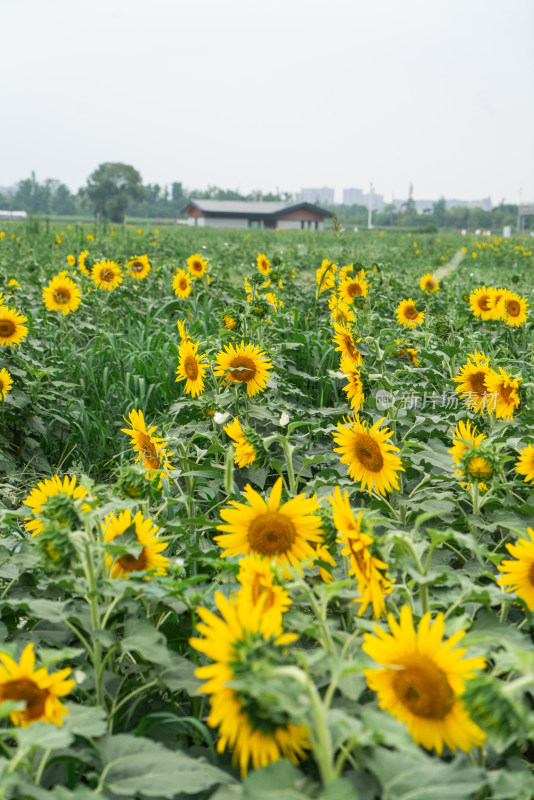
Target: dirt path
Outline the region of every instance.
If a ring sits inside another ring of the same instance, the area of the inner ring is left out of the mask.
[[[434,276],[437,280],[441,280],[456,271],[459,266],[461,261],[464,256],[464,252],[461,248],[453,257],[450,261],[444,264],[435,271]]]

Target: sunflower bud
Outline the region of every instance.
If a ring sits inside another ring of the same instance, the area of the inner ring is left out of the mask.
[[[79,512],[78,504],[74,498],[70,495],[60,493],[56,495],[49,497],[44,508],[44,516],[51,522],[57,522],[59,526],[72,530],[82,528],[83,524]]]
[[[491,479],[500,466],[500,460],[497,451],[489,444],[485,443],[478,447],[472,447],[467,450],[461,461],[461,467],[462,471],[466,476],[479,481],[485,481]]]
[[[120,496],[124,498],[129,498],[137,500],[144,500],[150,498],[151,488],[151,483],[145,476],[144,472],[139,471],[134,467],[126,467],[121,469],[117,482],[117,489]]]
[[[70,532],[69,528],[54,520],[46,524],[43,530],[39,535],[36,541],[47,571],[60,572],[68,572],[72,567],[76,558],[76,550],[70,539]]]
[[[527,738],[526,722],[521,708],[502,692],[499,682],[486,675],[479,675],[468,681],[462,699],[469,714],[476,723],[487,732],[505,739],[512,737],[517,741],[524,742]]]

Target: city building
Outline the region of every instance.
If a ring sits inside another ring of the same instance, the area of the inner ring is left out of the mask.
[[[331,212],[308,202],[275,202],[228,201],[195,199],[190,201],[181,211],[189,217],[188,221],[190,225],[229,228],[249,228],[253,227],[277,229],[288,228],[322,230],[324,226],[324,220],[332,216]]]
[[[302,188],[300,194],[299,199],[303,202],[312,203],[310,204],[318,203],[325,205],[334,205],[334,199],[335,191],[333,188],[323,187],[321,188]]]
[[[348,188],[343,190],[343,204],[348,206],[357,205],[364,205],[364,199],[363,190],[356,188]]]

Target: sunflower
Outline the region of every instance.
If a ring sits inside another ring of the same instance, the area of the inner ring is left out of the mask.
[[[12,346],[21,342],[28,335],[28,328],[22,324],[28,320],[17,309],[4,306],[0,306],[0,345],[5,345]]]
[[[28,643],[23,651],[18,664],[7,653],[0,653],[0,704],[6,701],[26,703],[23,709],[10,712],[10,719],[15,726],[26,727],[33,722],[42,721],[62,726],[64,717],[69,711],[59,698],[69,694],[75,685],[75,680],[66,680],[72,669],[66,668],[50,674],[44,666],[35,670],[35,656],[33,650],[33,643]]]
[[[464,457],[464,467],[466,475],[476,480],[489,479],[493,474],[494,469],[492,464],[485,455],[473,453],[474,454]]]
[[[131,277],[137,280],[144,279],[152,269],[146,254],[141,256],[136,256],[125,264],[125,269]]]
[[[484,353],[475,351],[475,354],[468,354],[468,361],[461,367],[460,374],[453,379],[459,384],[455,391],[464,397],[467,407],[476,412],[482,412],[487,405],[488,393],[488,389],[486,383],[486,379],[490,372],[488,360]]]
[[[347,356],[355,363],[359,365],[362,363],[363,359],[361,354],[355,345],[362,340],[361,338],[355,339],[351,329],[343,322],[339,323],[335,322],[334,325],[335,334],[332,341],[338,345],[334,350],[341,352],[342,356]]]
[[[365,279],[359,277],[359,273],[354,277],[348,277],[342,280],[339,289],[340,298],[346,303],[351,304],[357,296],[367,297],[369,285]]]
[[[246,387],[248,396],[252,396],[265,389],[269,376],[269,372],[272,368],[272,364],[263,351],[256,345],[249,344],[245,345],[243,340],[237,348],[232,344],[226,345],[224,349],[216,355],[217,365],[214,369],[214,374],[219,377],[223,377],[224,382],[243,383]]]
[[[417,325],[423,323],[426,311],[417,311],[417,310],[411,297],[407,300],[402,300],[399,304],[396,310],[396,316],[398,323],[405,327],[413,328]]]
[[[37,487],[32,488],[27,498],[22,503],[29,507],[34,517],[26,517],[26,528],[34,536],[42,532],[45,526],[42,518],[46,520],[56,519],[63,524],[69,524],[73,527],[78,527],[82,524],[74,501],[86,497],[88,493],[86,489],[77,483],[77,478],[74,474],[72,477],[66,476],[62,479],[57,474],[53,477],[37,483]],[[84,502],[79,511],[84,512],[90,509],[89,505]]]
[[[484,657],[463,659],[465,648],[453,649],[466,632],[459,631],[443,643],[444,617],[440,612],[432,624],[430,612],[424,614],[416,631],[411,610],[406,604],[401,610],[399,624],[390,613],[388,619],[391,635],[375,625],[376,636],[366,633],[362,649],[382,667],[363,671],[369,688],[377,692],[380,707],[388,711],[400,721],[405,723],[415,742],[428,749],[434,748],[438,754],[442,753],[444,744],[453,750],[460,749],[468,752],[474,746],[482,746],[486,735],[470,718],[460,697],[465,689],[465,682],[474,677],[473,670],[485,667]]]
[[[338,422],[337,427],[339,432],[334,434],[334,442],[340,446],[333,451],[341,454],[341,462],[348,465],[348,474],[354,481],[361,481],[361,491],[368,487],[370,494],[373,488],[380,494],[384,495],[393,488],[399,489],[397,472],[404,471],[401,460],[393,451],[399,452],[399,448],[386,441],[392,436],[393,432],[388,429],[378,430],[385,418],[380,419],[368,430],[365,422],[361,422],[356,414],[353,418],[343,419],[344,425]]]
[[[503,310],[500,304],[501,299],[506,295],[508,290],[501,288],[499,289],[491,289],[491,295],[490,300],[488,304],[492,311],[492,319],[500,320],[503,319],[502,314]]]
[[[60,274],[51,279],[47,287],[43,288],[42,297],[43,301],[47,309],[53,311],[60,311],[65,315],[77,310],[81,302],[81,291],[74,281],[62,274]]]
[[[512,378],[501,366],[498,373],[492,370],[486,375],[485,383],[488,393],[488,410],[494,409],[496,417],[505,419],[512,420],[514,411],[520,404],[520,399],[518,393],[519,384],[522,378]]]
[[[421,290],[428,294],[434,294],[438,292],[440,288],[439,280],[433,277],[431,273],[427,273],[421,277],[419,285]]]
[[[73,267],[76,263],[76,258],[73,254],[69,254],[68,256],[67,254],[67,261],[70,267]]]
[[[108,568],[112,566],[112,578],[128,578],[131,572],[152,571],[156,575],[165,575],[170,562],[168,558],[159,554],[168,547],[168,543],[162,542],[156,535],[158,527],[153,525],[153,519],[143,517],[142,511],[138,511],[132,519],[130,508],[125,510],[117,517],[113,514],[109,515],[104,535],[104,542],[114,542],[119,545],[123,544],[120,538],[124,533],[124,548],[133,543],[135,547],[135,555],[127,552],[120,556],[115,560],[108,554],[107,559]],[[143,546],[139,552],[138,545]]]
[[[283,564],[298,567],[301,562],[314,557],[314,550],[310,543],[322,542],[321,528],[322,524],[320,517],[313,514],[320,508],[315,496],[307,498],[302,494],[281,505],[282,481],[280,476],[272,488],[267,502],[249,485],[245,486],[244,495],[250,505],[230,500],[231,508],[221,509],[220,516],[227,524],[218,526],[217,530],[225,531],[224,535],[215,536],[215,540],[220,547],[226,548],[221,557],[245,555],[253,553],[273,559]]]
[[[88,255],[89,255],[89,251],[85,250],[79,254],[78,261],[78,268],[85,276],[90,277],[90,273],[86,265],[85,266],[85,261]]]
[[[309,746],[306,728],[293,723],[287,712],[273,708],[256,696],[251,696],[245,691],[237,691],[228,684],[250,674],[251,664],[262,656],[267,660],[279,664],[285,655],[281,646],[293,640],[293,636],[286,634],[275,638],[269,632],[269,618],[262,613],[269,594],[264,593],[257,604],[252,607],[240,593],[229,601],[221,592],[216,592],[214,597],[220,616],[204,608],[198,608],[197,612],[202,621],[196,628],[203,638],[191,638],[190,643],[193,648],[205,654],[213,663],[196,668],[195,675],[199,678],[208,680],[200,689],[211,696],[208,725],[219,728],[218,752],[223,752],[228,748],[233,750],[233,763],[240,766],[242,776],[246,776],[250,760],[254,769],[265,766],[285,757],[296,765]]]
[[[506,291],[500,300],[496,309],[496,315],[500,316],[510,327],[519,326],[523,324],[527,321],[528,313],[528,301],[519,295],[510,291]]]
[[[241,585],[239,594],[245,604],[252,608],[262,603],[263,628],[266,634],[276,636],[282,634],[282,617],[292,603],[288,593],[284,588],[274,583],[274,574],[268,559],[252,554],[241,559],[239,563],[240,569],[237,579]]]
[[[482,433],[478,434],[476,426],[471,429],[471,423],[468,419],[467,424],[460,420],[456,427],[453,437],[453,447],[448,450],[454,463],[459,467],[468,450],[478,448],[480,444],[487,437]],[[460,478],[464,477],[463,472],[459,469],[455,469],[455,475]]]
[[[483,287],[475,289],[469,296],[470,308],[475,317],[479,318],[485,321],[493,318],[494,312],[493,299],[495,291],[492,287],[488,288],[484,285]]]
[[[118,264],[110,260],[103,259],[92,266],[91,277],[97,289],[112,291],[116,289],[123,280],[123,274]]]
[[[270,263],[265,254],[259,254],[257,257],[257,268],[260,273],[264,276],[269,275],[270,271]]]
[[[353,411],[358,412],[362,406],[365,398],[362,381],[361,382],[360,372],[355,364],[350,357],[342,356],[340,362],[340,370],[348,380],[348,384],[342,388],[347,395],[347,399],[350,400],[350,406]]]
[[[520,455],[518,460],[515,464],[515,471],[519,474],[524,476],[524,482],[529,483],[534,483],[534,446],[528,444],[525,448],[519,451]]]
[[[12,389],[13,381],[11,376],[8,370],[4,368],[0,369],[0,395],[3,400],[5,400],[7,392],[8,392]]]
[[[416,349],[407,347],[407,341],[404,339],[395,339],[395,343],[401,346],[399,350],[392,353],[393,356],[403,358],[409,358],[415,367],[420,364],[421,360],[417,358],[417,354],[420,352]]]
[[[507,544],[506,548],[515,560],[503,560],[497,567],[503,574],[496,583],[502,587],[506,587],[504,591],[516,593],[526,604],[530,611],[534,610],[534,530],[529,527],[528,532],[530,540],[520,539],[517,544]]]
[[[181,345],[184,341],[191,339],[186,329],[186,325],[185,321],[177,320],[177,325],[180,337],[180,341]]]
[[[256,460],[257,454],[255,447],[249,440],[243,431],[239,422],[239,418],[237,416],[232,423],[225,425],[224,429],[227,434],[234,442],[235,452],[234,460],[240,469],[252,463]]]
[[[354,322],[355,316],[352,306],[346,303],[334,292],[329,301],[329,307],[331,310],[330,318],[334,321],[334,324]]]
[[[187,260],[187,266],[190,273],[193,278],[199,278],[203,276],[206,272],[208,268],[208,262],[204,259],[198,254],[191,255]]]
[[[325,583],[331,583],[334,579],[331,571],[322,564],[327,564],[333,567],[337,566],[336,562],[331,553],[327,545],[323,543],[324,544],[317,544],[315,548],[315,560],[323,563],[319,565],[318,573],[321,578]]]
[[[179,298],[184,299],[188,297],[192,289],[191,279],[188,274],[188,273],[181,269],[178,269],[174,277],[172,286],[175,293]]]
[[[231,330],[235,329],[238,323],[234,316],[229,314],[225,314],[222,319],[224,326],[227,330]]]
[[[194,397],[200,395],[204,390],[204,379],[207,367],[201,363],[206,356],[197,354],[199,343],[193,343],[190,339],[184,339],[179,348],[177,374],[176,382],[186,380],[185,391]]]
[[[370,548],[374,541],[373,537],[366,531],[361,531],[363,512],[359,513],[356,520],[351,508],[347,491],[343,495],[339,487],[336,487],[333,497],[328,498],[333,510],[333,520],[338,532],[338,542],[345,546],[340,555],[348,557],[350,566],[348,574],[355,577],[358,583],[359,598],[355,598],[355,602],[360,603],[359,616],[363,615],[368,606],[372,605],[374,618],[377,619],[385,613],[385,596],[393,591],[393,581],[388,579],[388,574],[380,572],[388,569],[388,565],[379,559],[371,555]]]
[[[317,297],[325,290],[333,287],[335,283],[335,279],[337,268],[335,264],[325,259],[322,262],[321,267],[316,270],[316,280],[318,288],[316,294]]]
[[[148,477],[152,477],[152,472],[162,471],[166,478],[166,471],[173,468],[168,459],[175,454],[167,451],[167,444],[162,438],[153,436],[156,426],[147,429],[142,411],[132,409],[129,414],[129,419],[124,418],[126,422],[130,424],[132,428],[120,429],[131,437],[131,443],[134,450],[138,454],[135,463],[142,461]]]

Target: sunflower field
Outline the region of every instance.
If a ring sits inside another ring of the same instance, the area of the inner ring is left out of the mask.
[[[0,227],[0,800],[178,799],[211,800],[531,800],[534,794],[534,354],[532,239],[391,232],[222,231],[190,228],[54,226],[32,220]]]

